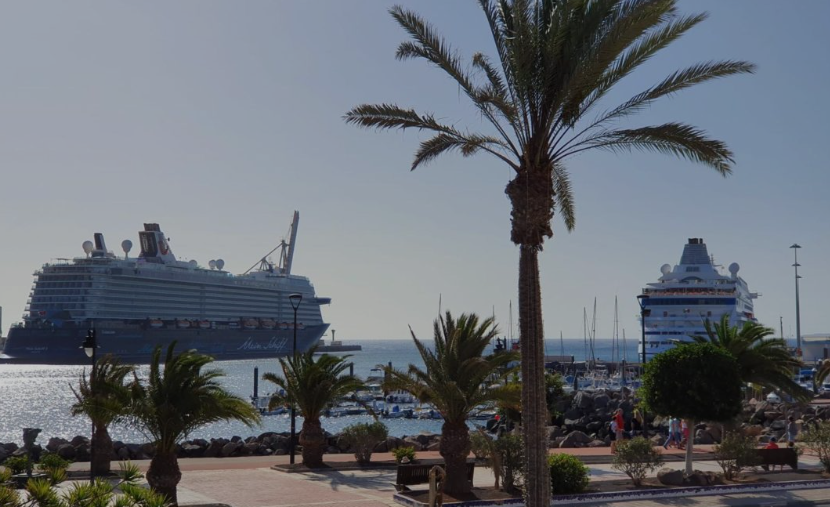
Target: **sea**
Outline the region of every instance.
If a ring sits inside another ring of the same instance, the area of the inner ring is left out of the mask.
[[[72,438],[77,435],[89,435],[91,422],[84,416],[71,416],[70,407],[76,401],[71,386],[77,386],[85,367],[79,366],[23,365],[0,365],[0,442],[22,442],[22,427],[35,427],[43,430],[38,440],[43,444],[51,437]],[[411,339],[407,340],[371,340],[347,342],[361,345],[363,350],[337,355],[347,355],[354,366],[355,374],[364,378],[378,365],[392,364],[395,368],[406,368],[409,364],[424,365]],[[260,379],[265,372],[281,373],[277,359],[263,360],[216,361],[210,367],[222,370],[225,374],[220,381],[228,390],[247,399],[253,394],[255,367],[260,372],[259,394],[268,394],[276,386]],[[592,347],[581,339],[546,340],[547,355],[573,355],[578,362],[589,357],[606,360],[621,358],[631,361],[637,361],[637,341],[629,339],[623,346],[611,339],[594,339]],[[290,419],[284,415],[263,416],[261,425],[251,428],[237,422],[218,422],[201,427],[190,434],[189,438],[246,437],[270,431],[287,432],[290,427]],[[413,419],[383,419],[391,435],[400,437],[422,433],[440,433],[442,421]],[[354,423],[372,421],[369,415],[322,418],[323,429],[334,434]],[[149,437],[128,426],[117,424],[109,428],[113,439],[131,443],[150,441]],[[143,366],[139,368],[139,376],[146,374],[148,368]],[[298,429],[303,420],[298,417]]]

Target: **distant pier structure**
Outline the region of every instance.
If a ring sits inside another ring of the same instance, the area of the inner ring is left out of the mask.
[[[362,346],[358,344],[345,344],[341,341],[335,340],[335,330],[332,328],[332,339],[330,344],[326,344],[325,338],[319,340],[318,346],[315,352],[318,353],[341,352],[360,351],[362,350]]]

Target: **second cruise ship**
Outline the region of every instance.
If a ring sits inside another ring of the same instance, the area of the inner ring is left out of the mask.
[[[706,245],[702,238],[691,238],[685,246],[679,264],[674,266],[665,263],[661,268],[661,276],[657,282],[648,284],[639,297],[643,311],[645,326],[645,350],[647,359],[672,347],[677,341],[690,341],[690,335],[706,335],[704,324],[707,319],[717,324],[724,314],[729,315],[730,326],[741,326],[746,322],[756,322],[753,302],[760,294],[750,292],[746,281],[738,275],[740,267],[736,262],[728,266],[728,274],[721,273],[708,252]],[[639,351],[642,358],[642,342]]]

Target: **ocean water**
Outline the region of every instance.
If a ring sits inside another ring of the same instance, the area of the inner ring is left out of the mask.
[[[45,443],[51,436],[72,439],[75,435],[89,435],[89,420],[83,416],[71,417],[70,408],[75,400],[71,386],[76,386],[84,367],[76,366],[0,365],[0,442],[22,442],[22,427],[37,427],[43,429],[38,442]],[[409,364],[423,365],[417,350],[411,340],[378,340],[360,342],[364,350],[351,353],[350,361],[354,363],[355,374],[365,378],[376,365],[392,363],[394,367],[404,368]],[[266,372],[280,373],[277,360],[216,361],[213,366],[226,372],[222,382],[227,389],[247,399],[253,392],[254,368],[258,366],[260,376]],[[268,431],[289,431],[290,422],[287,415],[263,417],[262,425],[251,429],[237,422],[212,424],[196,430],[190,438],[232,437],[236,435],[246,437]],[[421,432],[439,433],[442,422],[434,420],[399,419],[384,419],[392,436],[416,435]],[[323,418],[323,428],[333,434],[352,423],[371,421],[369,416]],[[116,425],[111,428],[112,439],[128,442],[143,442],[149,439],[132,428]],[[565,355],[574,355],[578,361],[585,359],[586,347],[582,339],[567,339],[563,341]],[[593,352],[594,357],[609,360],[612,356],[612,339],[596,339]],[[564,351],[559,339],[546,341],[548,355],[559,355]],[[629,361],[636,361],[637,345],[636,340],[628,340],[624,351]],[[268,393],[274,388],[273,384],[259,380],[260,395]],[[147,371],[144,367],[138,371],[140,375]]]

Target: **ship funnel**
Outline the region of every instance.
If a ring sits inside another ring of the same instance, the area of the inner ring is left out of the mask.
[[[106,246],[103,234],[101,233],[94,233],[95,249],[102,252],[106,253]]]

